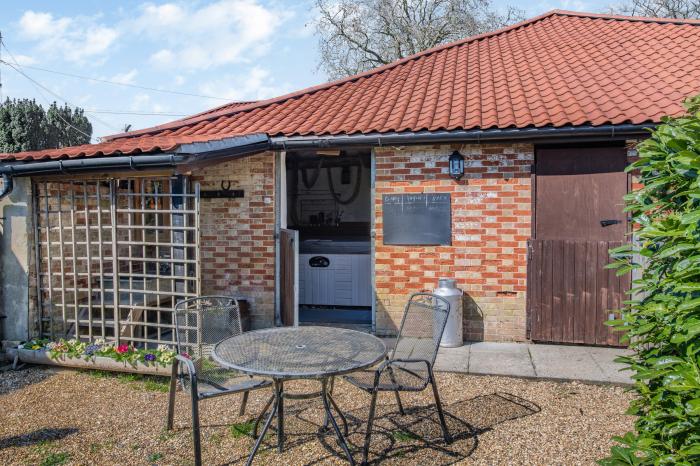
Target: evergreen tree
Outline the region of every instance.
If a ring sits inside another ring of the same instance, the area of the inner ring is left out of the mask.
[[[66,105],[60,107],[55,102],[46,110],[33,99],[7,99],[0,107],[0,153],[10,153],[64,147],[89,143],[92,132],[92,125],[84,114],[83,110],[79,108],[73,109]]]

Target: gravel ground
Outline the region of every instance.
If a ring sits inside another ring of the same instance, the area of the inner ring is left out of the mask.
[[[631,428],[634,419],[623,414],[631,395],[621,387],[538,381],[501,377],[470,376],[440,373],[437,377],[450,428],[456,439],[450,446],[442,443],[430,391],[402,396],[408,413],[399,417],[392,394],[380,394],[370,461],[388,464],[591,464],[606,453],[611,445],[610,436],[621,434]],[[58,464],[193,464],[187,397],[178,392],[175,432],[164,432],[167,397],[165,381],[91,372],[30,368],[18,372],[0,373],[0,465],[38,464],[47,466]],[[274,435],[269,437],[256,458],[256,464],[345,464],[333,435],[317,433],[322,420],[321,399],[288,401],[285,406],[287,440],[285,453],[277,454]],[[203,464],[242,464],[254,441],[240,432],[261,408],[269,395],[268,390],[251,393],[247,415],[238,417],[239,395],[206,400],[200,405],[203,427]],[[344,382],[337,382],[334,397],[349,418],[351,449],[359,461],[369,396]],[[315,385],[311,382],[287,383],[287,390],[308,390]]]

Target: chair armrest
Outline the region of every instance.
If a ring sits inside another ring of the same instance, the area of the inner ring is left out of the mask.
[[[192,376],[196,376],[196,370],[193,363],[190,359],[178,354],[174,358],[186,366],[188,374],[191,378]]]
[[[197,379],[197,375],[195,367],[193,363],[190,359],[178,354],[174,357],[178,363],[183,365],[186,367],[188,375],[190,382],[190,387],[191,393],[193,397],[198,397]]]

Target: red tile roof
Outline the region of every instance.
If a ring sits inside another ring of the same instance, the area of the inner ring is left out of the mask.
[[[556,10],[504,29],[446,44],[360,74],[271,99],[243,104],[237,103],[155,127],[109,137],[102,143],[77,147],[7,155],[7,159],[34,159],[122,154],[171,150],[180,144],[254,133],[266,133],[271,136],[326,135],[434,130],[546,127],[658,122],[662,116],[682,114],[681,100],[700,91],[700,21],[612,16]]]

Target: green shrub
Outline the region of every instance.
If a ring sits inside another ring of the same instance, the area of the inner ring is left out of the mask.
[[[604,465],[649,464],[700,465],[700,96],[686,100],[687,116],[668,118],[638,147],[639,159],[627,169],[638,172],[644,186],[626,196],[626,203],[636,228],[635,243],[610,252],[618,260],[612,265],[621,275],[637,268],[642,275],[633,284],[634,299],[628,301],[620,319],[608,323],[625,332],[633,352],[632,356],[618,359],[633,371],[634,389],[637,395],[628,412],[637,416],[635,431],[614,439],[621,444],[612,448],[610,456],[599,462]]]

